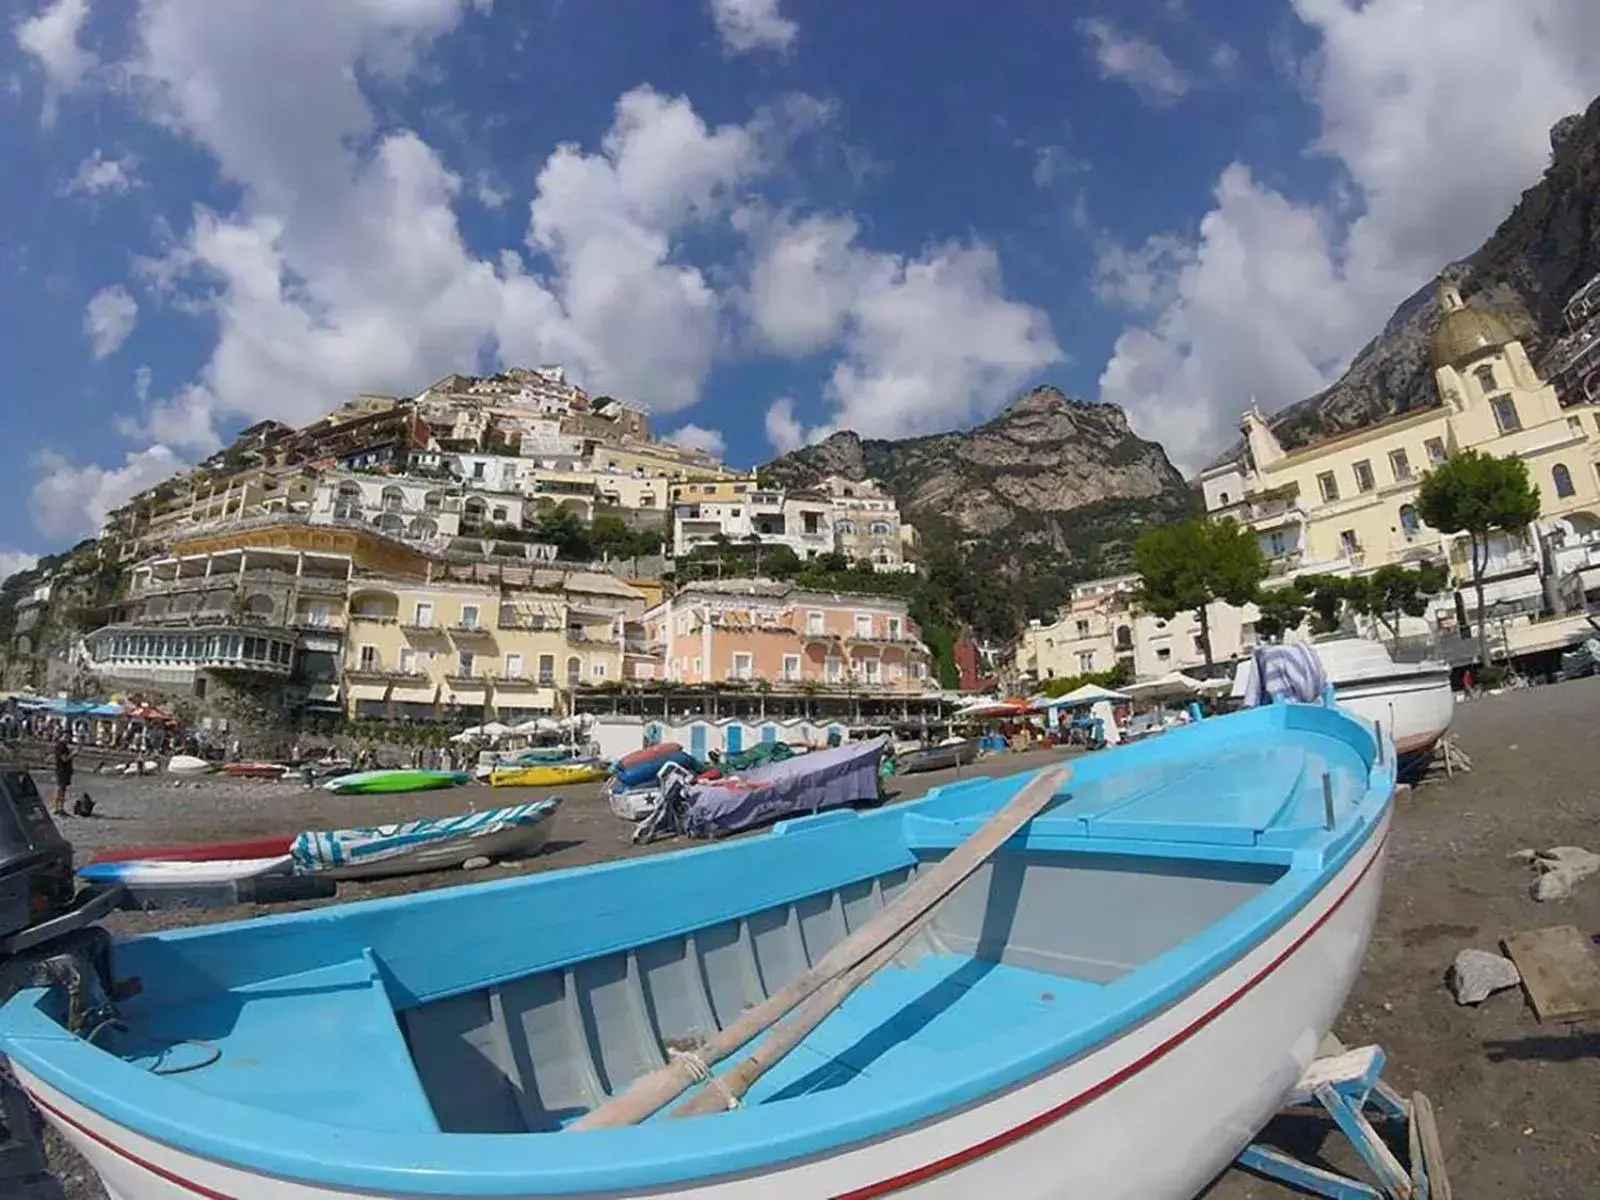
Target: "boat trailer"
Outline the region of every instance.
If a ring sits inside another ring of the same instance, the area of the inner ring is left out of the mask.
[[[1373,1176],[1377,1185],[1298,1159],[1277,1148],[1257,1142],[1246,1148],[1237,1159],[1238,1166],[1307,1194],[1335,1200],[1452,1200],[1431,1103],[1420,1091],[1407,1100],[1382,1080],[1385,1052],[1374,1044],[1349,1051],[1330,1034],[1324,1041],[1319,1057],[1307,1068],[1286,1101],[1279,1116],[1331,1120]],[[1374,1125],[1403,1132],[1408,1147],[1405,1165]]]

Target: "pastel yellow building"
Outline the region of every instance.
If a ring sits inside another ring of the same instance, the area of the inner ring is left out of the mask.
[[[1521,343],[1497,314],[1465,304],[1455,286],[1440,282],[1440,318],[1429,348],[1440,405],[1287,451],[1254,407],[1243,418],[1244,449],[1237,459],[1210,468],[1200,476],[1206,508],[1214,518],[1232,517],[1257,533],[1272,577],[1288,578],[1301,573],[1365,573],[1387,563],[1408,563],[1430,558],[1450,563],[1457,588],[1471,580],[1471,567],[1465,538],[1444,536],[1422,523],[1415,505],[1423,474],[1465,448],[1524,460],[1541,496],[1541,518],[1531,529],[1491,538],[1486,601],[1498,616],[1532,621],[1550,603],[1543,577],[1550,539],[1588,538],[1600,531],[1600,405],[1561,406],[1556,391],[1537,376]],[[1475,625],[1475,601],[1468,590],[1464,600],[1447,596],[1438,607],[1437,618],[1452,625],[1458,612]]]

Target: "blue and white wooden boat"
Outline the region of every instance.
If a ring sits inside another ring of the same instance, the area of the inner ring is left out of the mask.
[[[0,1052],[47,1118],[83,1153],[118,1200],[350,1200],[354,1197],[648,1197],[804,1200],[898,1196],[1189,1200],[1253,1138],[1316,1054],[1361,964],[1378,905],[1394,784],[1392,744],[1333,707],[1280,704],[1199,723],[1150,742],[1082,758],[1063,793],[944,902],[924,934],[759,1080],[736,1112],[585,1132],[564,1127],[801,973],[1009,800],[1031,776],[961,782],[906,806],[817,814],[745,839],[668,855],[228,925],[134,937],[116,944],[116,975],[143,985],[89,1041],[66,1030],[61,993],[25,990],[0,1009]]]

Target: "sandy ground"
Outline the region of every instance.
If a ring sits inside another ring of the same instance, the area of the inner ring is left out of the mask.
[[[1569,922],[1590,933],[1600,931],[1600,877],[1585,882],[1571,901],[1543,906],[1529,898],[1529,867],[1512,856],[1519,848],[1574,844],[1600,850],[1600,781],[1593,732],[1600,709],[1600,678],[1481,699],[1459,708],[1455,731],[1476,769],[1452,780],[1432,779],[1407,798],[1395,819],[1382,912],[1365,967],[1336,1030],[1348,1044],[1380,1043],[1390,1054],[1389,1080],[1403,1091],[1422,1090],[1433,1099],[1457,1200],[1586,1200],[1600,1192],[1600,1024],[1541,1027],[1518,990],[1496,995],[1477,1009],[1457,1007],[1443,981],[1454,954],[1466,945],[1496,951],[1500,937],[1522,930]],[[291,785],[213,781],[176,787],[157,781],[84,778],[105,816],[64,823],[82,858],[103,847],[203,839],[224,839],[448,813],[541,795],[533,790],[465,789],[406,798],[341,798]],[[567,790],[546,851],[528,863],[364,885],[341,885],[339,901],[599,861],[634,852],[593,785]],[[1314,1127],[1284,1121],[1268,1129],[1270,1141],[1348,1168],[1354,1162],[1339,1141]],[[1205,1200],[1275,1200],[1297,1194],[1234,1169],[1215,1182]],[[71,1200],[100,1200],[104,1195],[75,1156],[55,1142],[51,1152]],[[114,926],[128,932],[193,919],[166,914],[120,914]],[[1049,760],[1042,755],[1010,756],[963,772],[1008,773]],[[906,797],[955,777],[949,772],[910,777]],[[234,909],[204,913],[207,921],[260,913]],[[642,852],[669,852],[672,843]]]

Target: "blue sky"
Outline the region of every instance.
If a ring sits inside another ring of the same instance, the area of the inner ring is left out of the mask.
[[[1252,395],[1274,409],[1329,382],[1399,300],[1481,241],[1545,165],[1548,125],[1600,92],[1600,9],[1588,0],[1150,0],[1146,3],[929,0],[212,0],[12,0],[0,44],[0,358],[7,370],[11,469],[0,476],[0,573],[93,531],[105,510],[264,417],[304,423],[359,390],[414,392],[449,371],[560,361],[593,391],[623,395],[655,410],[657,427],[749,464],[838,428],[898,437],[976,423],[1037,381],[1120,405],[1187,470],[1217,448]]]

